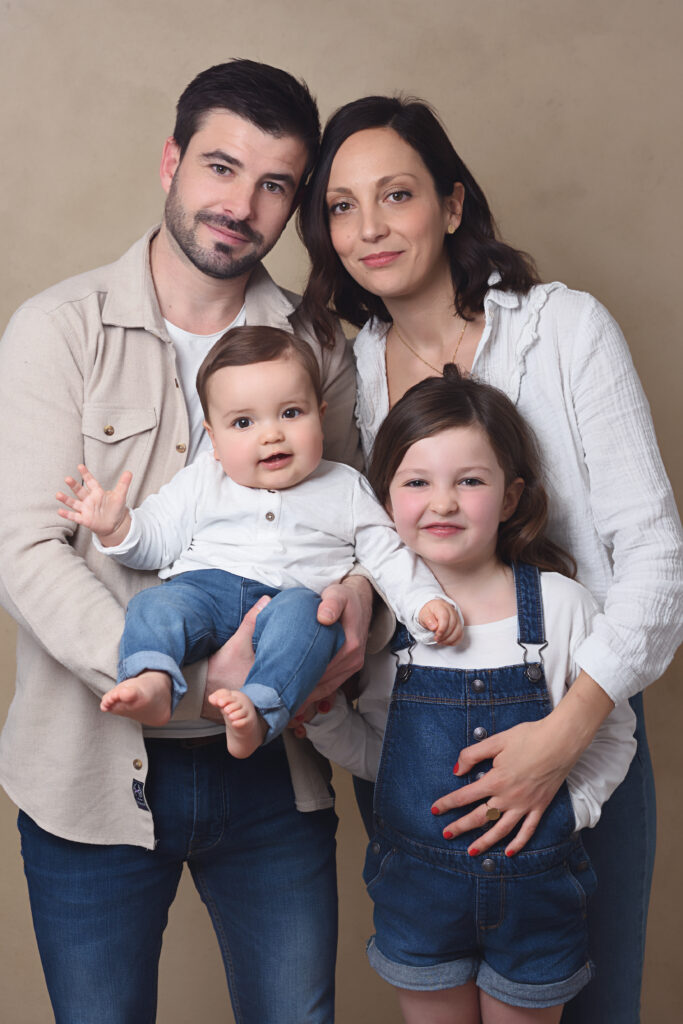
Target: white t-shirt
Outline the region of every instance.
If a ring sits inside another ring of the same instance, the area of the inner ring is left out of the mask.
[[[322,754],[361,777],[374,780],[378,772],[382,743],[397,664],[409,663],[408,652],[403,650],[396,657],[386,650],[367,658],[361,680],[362,692],[355,709],[338,693],[330,713],[317,715],[305,726],[307,735]],[[624,778],[636,749],[634,736],[635,716],[627,701],[616,707],[601,726],[593,741],[573,768],[567,780],[578,828],[593,827],[599,819],[602,805]],[[541,573],[542,595],[547,645],[542,654],[548,689],[553,706],[557,705],[580,671],[574,655],[590,629],[598,607],[589,592],[578,583],[557,573]],[[462,643],[454,647],[427,646],[418,642],[412,649],[412,664],[449,669],[491,669],[522,663],[522,652],[517,643],[518,619],[514,616],[496,622],[466,627]]]

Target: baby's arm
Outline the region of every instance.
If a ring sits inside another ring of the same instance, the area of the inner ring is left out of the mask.
[[[424,628],[433,631],[436,644],[455,645],[461,640],[463,632],[463,624],[462,617],[458,609],[453,605],[444,600],[434,599],[424,605],[418,615],[418,620]]]
[[[121,544],[129,532],[131,519],[126,500],[132,477],[129,471],[124,472],[113,490],[105,491],[84,464],[80,464],[78,468],[82,478],[82,484],[72,477],[66,477],[65,481],[72,492],[73,497],[57,491],[56,499],[67,507],[58,509],[59,515],[89,529],[95,534],[104,547],[113,547]]]

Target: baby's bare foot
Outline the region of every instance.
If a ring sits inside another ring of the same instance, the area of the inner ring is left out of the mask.
[[[212,704],[220,709],[226,725],[226,737],[228,749],[231,755],[237,758],[247,758],[263,743],[268,727],[250,699],[240,690],[221,689],[213,693],[209,699]]]
[[[166,724],[171,716],[171,679],[167,673],[155,671],[145,671],[116,685],[103,696],[100,706],[101,710],[117,715],[130,718],[148,726],[161,726]]]

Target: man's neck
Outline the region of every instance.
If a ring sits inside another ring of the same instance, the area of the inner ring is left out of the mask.
[[[246,288],[250,274],[246,273],[236,278],[223,280],[210,277],[198,269],[177,250],[169,236],[164,224],[151,243],[150,262],[153,281],[162,316],[179,328],[194,334],[212,334],[229,325],[239,313],[244,303]]]

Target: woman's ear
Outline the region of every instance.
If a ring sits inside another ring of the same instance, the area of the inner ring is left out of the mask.
[[[451,235],[456,231],[460,224],[462,219],[462,213],[465,195],[464,185],[459,182],[455,182],[451,195],[446,198],[444,203],[447,215],[446,226],[446,232]]]
[[[501,510],[500,522],[506,522],[515,512],[525,486],[524,481],[520,476],[511,482],[507,487],[505,493]]]

